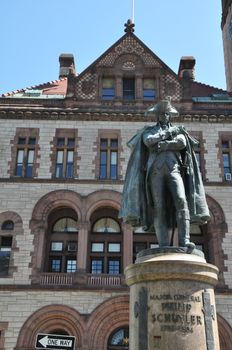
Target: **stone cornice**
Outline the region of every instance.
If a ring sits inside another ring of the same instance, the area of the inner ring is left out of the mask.
[[[60,184],[64,185],[73,184],[79,185],[77,184],[101,185],[109,185],[117,188],[125,183],[124,182],[123,180],[110,180],[88,179],[67,179],[35,178],[13,177],[9,178],[0,178],[0,183],[6,183],[13,184],[17,183],[24,184],[31,184],[35,185],[36,184]],[[213,181],[203,181],[203,183],[206,188],[209,187],[232,187],[232,182],[228,181],[217,181],[219,182]]]
[[[14,177],[10,178],[0,178],[0,183],[11,183],[30,184],[30,183],[34,185],[37,184],[42,184],[46,183],[53,184],[60,184],[64,185],[73,184],[91,184],[96,185],[94,184],[101,185],[121,186],[124,182],[123,180],[109,180],[89,179],[65,179],[37,178]]]
[[[70,109],[71,110],[63,109],[33,109],[25,108],[27,109],[15,108],[0,108],[0,119],[39,120],[67,120],[71,121],[75,120],[86,121],[118,121],[149,122],[153,123],[154,119],[150,117],[149,118],[144,116],[144,111],[141,111],[129,113],[128,111],[110,111],[106,112],[102,111],[92,112],[86,111],[81,111]],[[232,123],[232,115],[230,110],[226,114],[224,109],[223,111],[225,113],[219,113],[222,111],[215,111],[215,113],[200,112],[190,111],[186,113],[182,112],[178,118],[174,118],[176,122],[185,122],[218,123]]]

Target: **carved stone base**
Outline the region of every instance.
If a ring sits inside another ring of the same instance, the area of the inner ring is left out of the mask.
[[[191,350],[195,349],[200,350],[220,350],[218,335],[214,293],[214,287],[217,282],[218,269],[214,266],[206,263],[203,255],[199,250],[195,249],[190,252],[184,248],[172,247],[149,249],[138,254],[136,263],[126,268],[126,282],[130,288],[130,348],[134,350]]]

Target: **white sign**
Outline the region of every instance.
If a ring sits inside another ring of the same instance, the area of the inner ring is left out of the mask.
[[[75,342],[75,337],[71,336],[60,335],[50,334],[37,334],[36,345],[36,349],[48,349],[70,350],[74,350]]]

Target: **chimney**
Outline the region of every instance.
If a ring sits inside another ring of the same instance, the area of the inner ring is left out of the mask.
[[[75,75],[76,74],[75,67],[74,57],[73,54],[64,54],[64,53],[59,56],[60,69],[59,72],[59,78],[66,77],[71,73]]]
[[[178,73],[178,76],[180,79],[193,80],[195,79],[195,65],[196,61],[194,57],[192,56],[183,56],[180,61]]]

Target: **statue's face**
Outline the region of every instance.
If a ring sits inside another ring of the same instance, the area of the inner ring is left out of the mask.
[[[167,112],[163,112],[165,113],[161,113],[159,116],[159,121],[163,124],[167,124],[169,122],[170,118],[170,114]]]

